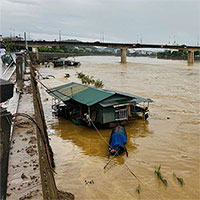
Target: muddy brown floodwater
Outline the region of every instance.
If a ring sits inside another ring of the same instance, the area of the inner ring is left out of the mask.
[[[200,199],[200,86],[200,63],[197,63],[193,66],[187,66],[186,61],[161,60],[150,58],[128,58],[128,64],[119,64],[119,57],[77,57],[76,60],[81,62],[80,68],[44,68],[40,67],[40,73],[44,75],[53,74],[56,78],[42,81],[50,87],[52,87],[73,81],[80,82],[75,76],[76,72],[83,72],[89,75],[93,75],[95,79],[102,79],[106,89],[114,89],[138,95],[146,98],[150,98],[155,101],[150,106],[150,117],[148,121],[138,120],[132,121],[126,126],[128,137],[127,149],[129,153],[129,158],[124,155],[115,158],[108,166],[106,170],[103,169],[108,160],[106,156],[108,148],[106,144],[94,129],[75,125],[68,120],[55,118],[51,113],[51,98],[46,94],[44,89],[41,90],[47,123],[50,129],[55,129],[56,135],[50,135],[52,148],[55,154],[56,169],[57,175],[55,176],[58,188],[64,191],[69,191],[73,193],[77,199],[161,199]],[[154,172],[155,167],[161,165],[161,171],[163,176],[168,182],[168,187],[164,186],[162,182],[158,180]],[[99,130],[108,142],[111,130],[107,129]],[[181,186],[177,180],[173,177],[173,172],[179,177],[183,178],[185,185]],[[126,167],[127,165],[136,175],[140,181],[137,180]],[[141,187],[141,193],[137,194],[135,190],[139,183]],[[72,76],[67,79],[63,78],[64,73],[68,73]],[[90,181],[93,180],[94,184],[86,184],[85,181]]]

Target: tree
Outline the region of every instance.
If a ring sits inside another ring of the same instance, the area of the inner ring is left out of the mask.
[[[5,38],[7,39],[3,39],[3,43],[5,46],[6,47],[6,51],[11,52],[16,50],[16,46],[15,45],[10,38]]]

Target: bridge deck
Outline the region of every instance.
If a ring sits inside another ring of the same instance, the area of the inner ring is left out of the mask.
[[[149,44],[131,43],[108,43],[96,41],[97,42],[78,42],[60,41],[44,41],[46,40],[40,41],[36,41],[30,40],[32,41],[27,41],[29,47],[33,47],[50,46],[98,46],[103,47],[124,49],[139,48],[156,48],[173,49],[191,51],[196,51],[200,50],[200,46],[194,46],[180,45],[176,45],[158,44]],[[25,41],[11,41],[18,46],[25,46]]]

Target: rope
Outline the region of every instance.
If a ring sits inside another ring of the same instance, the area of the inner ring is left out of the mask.
[[[148,189],[148,185],[142,182],[135,174],[125,162],[124,164],[128,170],[139,182],[145,186],[147,186]],[[107,144],[110,146],[103,136],[99,131],[89,116],[89,119],[91,123],[94,127],[97,132],[106,143]],[[109,163],[113,160],[115,155],[116,155],[116,153],[113,157],[113,159],[112,157],[109,161],[105,166],[104,169],[106,168]],[[149,190],[152,196],[153,195],[155,198],[155,195]],[[115,152],[118,153],[118,152],[119,151]]]
[[[110,145],[99,131],[89,116],[89,120],[97,132],[105,142],[110,148],[111,146]]]
[[[117,151],[116,152],[114,155],[107,163],[104,167],[105,170],[108,165],[114,158],[118,153],[119,150]]]
[[[99,131],[89,116],[89,120],[97,132],[105,142],[107,144],[108,144],[109,147],[112,147],[110,145],[105,139]],[[133,171],[132,173],[132,171],[125,162],[124,164],[129,171],[136,179],[142,183],[134,173]],[[109,160],[109,161],[104,168],[105,169],[107,165],[111,162],[111,160],[113,160],[114,157],[111,159]],[[116,154],[117,156],[118,151],[117,151],[114,156],[115,156]]]

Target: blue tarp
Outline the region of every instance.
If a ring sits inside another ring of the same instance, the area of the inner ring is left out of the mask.
[[[119,146],[120,146],[124,147],[127,141],[127,137],[122,133],[120,132],[116,132],[113,134],[112,135],[110,139],[110,146],[111,148],[116,150],[117,151]]]

